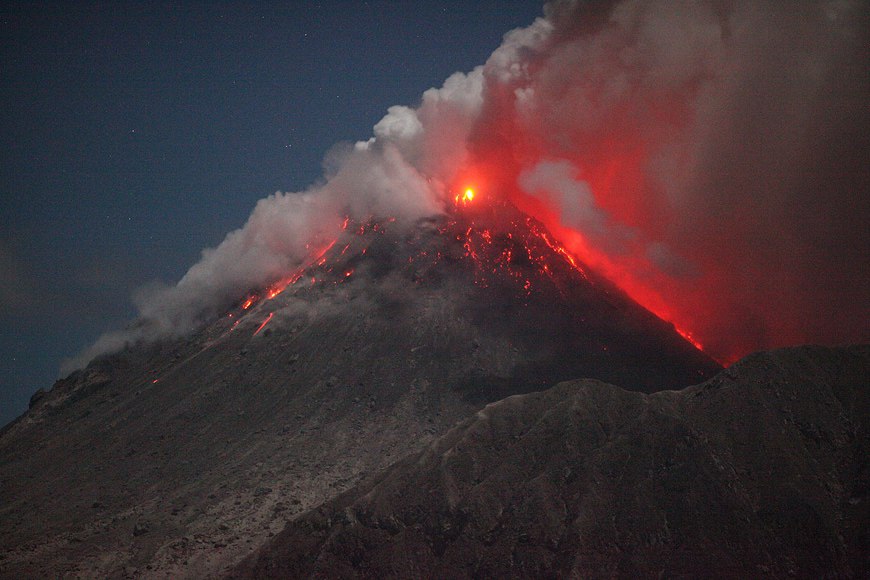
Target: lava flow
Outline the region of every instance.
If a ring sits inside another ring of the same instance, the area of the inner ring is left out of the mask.
[[[270,312],[268,316],[260,325],[255,331],[253,334],[255,336],[271,321],[274,315],[274,312]]]

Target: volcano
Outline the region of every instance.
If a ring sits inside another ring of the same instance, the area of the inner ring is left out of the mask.
[[[211,575],[232,566],[282,529],[284,523],[429,443],[485,404],[508,396],[544,389],[561,380],[587,376],[645,392],[698,383],[721,368],[667,323],[649,313],[564,250],[542,225],[504,202],[475,199],[458,198],[450,213],[408,224],[387,218],[345,222],[339,235],[313,251],[307,263],[266,288],[256,289],[189,336],[130,345],[121,352],[104,356],[33,397],[30,410],[3,430],[0,440],[2,569],[5,575]]]

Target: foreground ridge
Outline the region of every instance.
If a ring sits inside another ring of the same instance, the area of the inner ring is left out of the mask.
[[[291,523],[268,546],[237,569],[232,577],[491,577],[736,576],[865,577],[869,570],[867,549],[870,404],[867,381],[870,371],[870,346],[838,349],[803,347],[753,355],[699,386],[645,395],[587,379],[567,382],[543,392],[511,397],[489,405],[426,448]]]

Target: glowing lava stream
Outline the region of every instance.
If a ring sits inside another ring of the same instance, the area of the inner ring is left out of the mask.
[[[321,260],[325,260],[324,255],[334,247],[338,240],[338,237],[330,242],[327,246],[320,251],[307,263],[301,266],[291,275],[271,285],[266,292],[266,299],[272,299],[282,293],[286,288],[299,280],[302,276],[305,270],[315,263]],[[347,220],[345,220],[343,229],[347,228]]]
[[[166,376],[220,342],[228,335],[236,329],[242,321],[243,315],[261,300],[261,296],[257,294],[249,294],[240,306],[242,311],[228,330],[215,339],[208,341],[201,350],[181,362],[174,368],[169,370],[166,374],[151,381],[152,385]],[[282,292],[290,285],[295,283],[302,278],[304,271],[323,257],[338,242],[336,238],[288,277],[282,279],[268,287],[265,292],[265,299],[271,300]],[[273,311],[259,326],[251,336],[256,336],[274,316]],[[350,219],[346,217],[342,225],[342,230],[346,230]],[[227,318],[235,318],[234,312],[230,312]],[[349,277],[353,271],[349,271],[344,277]]]
[[[674,327],[678,334],[679,334],[696,348],[704,353],[703,345],[698,341],[688,332],[674,325]],[[720,360],[716,362],[721,362]]]
[[[273,317],[275,312],[271,312],[268,316],[256,330],[253,334],[252,336],[256,336],[268,323]]]
[[[533,235],[563,259],[573,269],[585,279],[591,283],[585,271],[571,253],[560,243],[551,239],[548,235],[533,224],[531,218],[526,218],[525,223]],[[491,246],[493,242],[491,230],[476,228],[473,220],[471,225],[464,233],[464,243],[465,255],[470,258],[480,267],[481,259],[473,244],[472,235],[476,233],[482,241],[484,246]],[[531,292],[531,283],[513,271],[511,266],[512,256],[512,251],[507,248],[497,260],[513,276],[524,283],[522,288],[527,294]],[[475,190],[471,187],[466,187],[463,193],[454,195],[455,207],[459,208],[467,206],[476,199]],[[529,260],[537,263],[544,273],[552,277],[553,272],[550,266],[544,261],[543,257],[536,257],[526,240],[524,244]],[[486,285],[485,280],[480,280],[484,285]],[[511,238],[510,232],[506,237]]]
[[[456,239],[462,239],[466,256],[477,265],[479,276],[475,283],[486,287],[489,274],[496,274],[496,268],[504,268],[522,287],[522,291],[528,295],[532,292],[532,284],[522,273],[513,269],[513,253],[510,248],[504,249],[491,266],[484,265],[484,258],[489,252],[481,253],[493,244],[493,234],[486,228],[478,228],[472,218],[471,225]],[[551,264],[528,243],[532,239],[539,240],[589,283],[593,283],[582,265],[566,247],[541,228],[533,219],[527,217],[524,222],[531,236],[520,238],[530,261],[537,264],[541,271],[552,278],[554,274]],[[243,313],[262,299],[271,300],[304,277],[307,270],[313,266],[323,266],[327,261],[327,255],[339,241],[337,237],[318,251],[312,253],[309,259],[290,275],[268,286],[262,294],[250,294],[241,305]],[[454,196],[455,208],[460,209],[478,202],[478,197],[473,187],[467,187]],[[374,221],[359,225],[356,235],[365,235],[368,231],[384,233],[383,224]],[[703,351],[703,345],[688,332],[674,325],[677,332],[697,349]],[[272,312],[256,329],[252,336],[259,334],[272,318]],[[346,217],[341,226],[342,231],[347,231],[351,224],[350,218]],[[342,271],[344,280],[353,275],[353,268]],[[338,256],[345,256],[351,244],[345,244]],[[237,319],[226,334],[232,332],[241,320]],[[317,283],[318,279],[311,276],[312,285]],[[521,227],[521,222],[515,222],[514,227]],[[414,262],[413,258],[409,256],[409,262]],[[506,237],[512,238],[511,232]]]

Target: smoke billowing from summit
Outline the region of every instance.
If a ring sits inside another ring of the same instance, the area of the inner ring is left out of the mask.
[[[492,170],[519,206],[547,222],[582,259],[601,269],[640,302],[692,332],[713,355],[727,360],[752,350],[787,344],[866,340],[870,279],[867,275],[870,174],[868,167],[868,5],[864,2],[625,2],[616,3],[568,2],[550,4],[546,20],[509,36],[487,66],[486,104],[472,138],[473,158]]]
[[[868,81],[870,10],[865,2],[844,0],[808,2],[627,0],[622,2],[553,1],[530,27],[511,31],[483,67],[451,76],[440,89],[426,91],[418,108],[391,107],[369,141],[337,148],[327,156],[324,181],[301,193],[277,193],[259,202],[245,225],[203,256],[175,286],[145,288],[135,297],[141,320],[135,328],[105,335],[68,368],[131,341],[188,332],[254,287],[263,287],[304,262],[311,248],[336,235],[345,217],[391,216],[405,222],[444,211],[449,197],[468,179],[492,195],[501,195],[549,226],[578,257],[611,278],[640,303],[691,332],[713,356],[728,360],[753,350],[803,342],[835,343],[868,340],[869,246],[867,231],[870,201]]]

